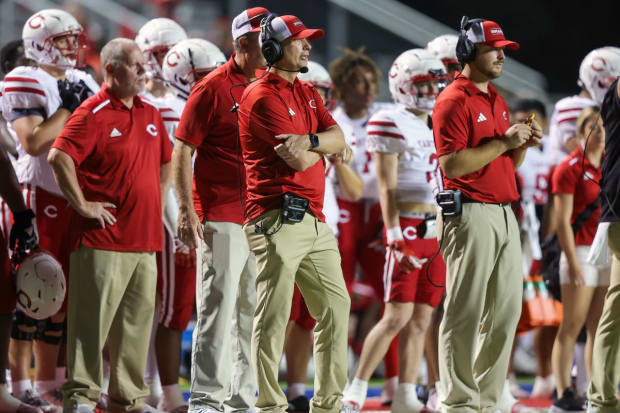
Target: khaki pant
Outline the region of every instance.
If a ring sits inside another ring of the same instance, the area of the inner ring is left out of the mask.
[[[588,398],[596,411],[612,413],[620,411],[620,404],[617,398],[617,387],[620,380],[620,222],[614,222],[608,228],[608,244],[612,257],[610,285],[606,295],[603,311],[596,333],[594,344],[592,366],[592,376],[590,386],[588,390]]]
[[[99,399],[102,377],[102,351],[107,338],[111,365],[109,392],[112,408],[125,411],[142,409],[145,405],[143,398],[149,394],[144,377],[155,302],[157,274],[155,254],[151,252],[119,252],[100,250],[82,246],[71,254],[70,262],[71,280],[69,284],[68,307],[67,361],[68,379],[63,388],[65,411],[72,411],[77,404],[87,404],[94,407]]]
[[[227,222],[204,222],[203,227],[203,238],[197,251],[196,297],[197,311],[197,324],[194,331],[193,341],[190,404],[190,410],[208,408],[220,411],[247,411],[253,408],[256,398],[256,381],[250,367],[250,349],[253,315],[255,310],[256,296],[255,290],[256,266],[254,255],[249,251],[241,225]]]
[[[252,340],[252,361],[258,383],[259,395],[256,405],[263,412],[283,413],[287,407],[287,400],[278,383],[278,367],[282,355],[286,328],[289,318],[294,287],[294,282],[298,285],[311,315],[317,322],[314,332],[315,391],[310,410],[314,413],[335,413],[341,410],[341,399],[347,372],[347,334],[350,305],[350,299],[344,282],[336,240],[328,225],[319,221],[308,212],[301,223],[281,225],[281,210],[273,210],[244,226],[247,241],[257,260],[257,308],[255,313]],[[267,235],[254,231],[257,222],[270,234],[280,227],[274,235]]]
[[[445,398],[442,402],[442,412],[493,412],[503,389],[517,323],[520,317],[522,297],[521,249],[518,225],[510,206],[475,203],[465,203],[461,217],[446,218],[441,251],[447,266],[444,314],[439,333],[439,353],[440,379]]]

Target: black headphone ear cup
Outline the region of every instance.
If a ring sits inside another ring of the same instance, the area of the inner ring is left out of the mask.
[[[459,35],[456,47],[456,54],[460,64],[463,66],[467,63],[472,62],[475,58],[476,48],[475,50],[475,45],[472,41],[468,39],[466,32],[472,23],[476,23],[482,21],[482,19],[476,19],[470,20],[467,16],[463,16],[461,20],[460,35]]]
[[[263,40],[261,48],[262,53],[266,60],[268,65],[273,65],[283,57],[283,52],[280,44],[277,40],[273,39],[267,39]]]
[[[274,39],[272,34],[273,30],[272,21],[278,15],[270,14],[261,21],[261,31],[260,35],[262,44],[261,47],[261,51],[268,65],[271,66],[283,57],[283,51],[279,42],[275,39]]]
[[[473,61],[475,58],[475,44],[468,39],[465,35],[461,34],[458,39],[456,47],[456,54],[459,61],[462,66]]]

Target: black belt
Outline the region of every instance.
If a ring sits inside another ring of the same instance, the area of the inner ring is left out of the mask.
[[[468,198],[462,195],[461,198],[461,202],[464,203],[476,203],[493,205],[497,205],[502,207],[511,205],[510,204],[510,202],[506,202],[502,203],[498,202],[491,202],[475,200],[470,198]]]

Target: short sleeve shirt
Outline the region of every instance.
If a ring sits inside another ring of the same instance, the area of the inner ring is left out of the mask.
[[[197,147],[197,154],[194,166],[193,191],[194,207],[201,220],[242,223],[243,213],[240,198],[245,192],[245,169],[240,159],[240,149],[237,132],[237,120],[234,108],[239,101],[248,81],[243,72],[237,67],[233,56],[229,61],[212,72],[195,85],[191,92],[175,135],[177,139]]]
[[[601,222],[615,222],[620,221],[620,99],[618,95],[618,79],[611,86],[605,96],[601,109],[601,115],[605,129],[606,136],[605,157],[602,168],[601,192],[604,198],[602,205]]]
[[[246,205],[247,221],[258,217],[268,211],[280,208],[283,193],[290,192],[310,201],[309,211],[321,221],[325,220],[322,210],[325,184],[325,163],[322,157],[316,164],[302,172],[292,169],[275,152],[274,147],[283,142],[274,136],[289,133],[302,135],[324,131],[336,124],[313,86],[297,79],[292,83],[276,74],[268,73],[261,79],[247,88],[243,95],[239,110],[241,142],[246,169],[247,197]]]
[[[438,96],[433,113],[433,130],[436,149],[439,157],[468,148],[476,148],[494,139],[501,138],[509,127],[509,111],[506,103],[493,86],[489,84],[487,93],[480,90],[466,77],[460,75]],[[453,179],[444,176],[443,180],[445,189],[459,190],[468,198],[483,202],[502,203],[516,201],[519,197],[516,185],[514,163],[510,156],[510,152],[506,152],[475,172]]]
[[[573,209],[571,220],[571,225],[576,220],[577,216],[583,212],[599,195],[599,188],[598,183],[601,177],[601,167],[597,168],[592,165],[587,158],[583,159],[583,150],[579,145],[567,158],[558,165],[553,174],[552,179],[552,190],[553,194],[574,194]],[[601,210],[600,205],[592,214],[588,220],[584,222],[575,237],[575,245],[583,245],[587,246],[592,244],[596,231]]]
[[[101,91],[83,103],[72,115],[52,146],[68,154],[75,162],[78,181],[87,201],[110,202],[117,207],[110,210],[117,220],[114,225],[101,228],[97,220],[77,216],[71,227],[83,245],[104,250],[141,252],[160,251],[162,247],[162,215],[160,183],[160,166],[170,161],[172,148],[159,110],[138,96],[134,98],[133,107],[129,109],[111,94],[108,87],[104,85]]]

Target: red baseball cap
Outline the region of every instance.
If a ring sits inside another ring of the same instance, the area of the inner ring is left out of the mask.
[[[249,32],[260,32],[260,23],[263,17],[265,17],[270,13],[265,7],[253,7],[242,12],[233,19],[232,26],[232,34],[233,40],[235,40]]]
[[[512,41],[506,39],[500,26],[495,22],[488,20],[473,22],[466,31],[467,38],[474,43],[482,43],[492,47],[504,47],[510,50],[516,50],[520,48],[519,43]]]
[[[318,39],[324,36],[324,30],[320,29],[309,29],[302,23],[300,19],[292,15],[285,15],[273,18],[271,22],[272,31],[271,32],[271,37],[280,42],[281,42],[289,38],[296,39]]]

